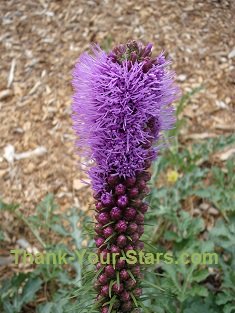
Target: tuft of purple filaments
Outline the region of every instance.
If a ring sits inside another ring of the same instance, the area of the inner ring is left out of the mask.
[[[87,170],[92,182],[94,193],[96,212],[95,241],[99,254],[106,260],[108,253],[119,253],[131,250],[142,250],[144,245],[140,238],[144,230],[144,215],[149,207],[143,200],[148,193],[147,183],[151,176],[148,171],[152,162],[157,156],[158,148],[156,144],[160,140],[162,131],[171,129],[174,125],[175,120],[173,102],[179,94],[178,89],[174,82],[174,73],[168,69],[169,61],[165,59],[163,52],[157,57],[151,57],[152,44],[144,45],[135,41],[131,41],[125,45],[119,45],[107,54],[97,46],[93,46],[91,54],[85,53],[81,55],[74,69],[72,83],[74,90],[72,109],[73,113],[72,117],[75,132],[78,137],[77,144],[91,164]],[[110,311],[107,303],[115,297],[111,312],[138,312],[133,300],[134,296],[139,298],[142,293],[139,282],[142,276],[139,265],[129,265],[118,258],[116,266],[99,264],[97,270],[101,271],[95,284],[97,292],[97,304],[101,313]]]
[[[147,160],[152,161],[156,156],[157,148],[153,148],[152,143],[158,139],[161,131],[171,129],[175,122],[174,108],[171,104],[175,98],[178,89],[174,84],[174,74],[166,68],[169,63],[162,54],[153,59],[153,63],[147,72],[143,72],[143,67],[150,63],[149,57],[138,62],[138,58],[135,62],[124,59],[121,64],[114,61],[114,51],[108,54],[101,50],[98,46],[94,46],[92,55],[85,53],[81,56],[74,69],[72,85],[75,91],[72,104],[74,128],[79,139],[76,144],[84,150],[85,154],[95,164],[88,170],[93,184],[93,189],[97,192],[106,190],[108,175],[117,175],[124,178],[135,177],[136,173],[144,170]],[[148,52],[150,47],[148,44]]]

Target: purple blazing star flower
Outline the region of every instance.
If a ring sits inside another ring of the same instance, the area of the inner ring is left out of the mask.
[[[143,45],[135,41],[131,41],[125,45],[119,45],[108,53],[100,49],[98,45],[93,46],[91,54],[86,53],[82,54],[73,71],[73,83],[74,92],[72,108],[74,128],[75,132],[78,137],[77,144],[89,160],[91,165],[87,170],[92,182],[97,215],[95,217],[97,221],[95,242],[99,253],[114,253],[123,251],[143,249],[143,243],[140,238],[144,230],[144,215],[148,209],[148,205],[142,200],[149,192],[146,183],[150,180],[151,176],[148,170],[152,162],[157,156],[158,148],[155,144],[160,140],[162,131],[171,129],[174,125],[175,120],[173,102],[179,94],[178,89],[174,82],[174,73],[168,69],[169,61],[165,59],[163,52],[157,57],[151,57],[152,44]],[[116,265],[100,265],[103,270],[95,284],[98,291],[99,311],[103,312],[110,311],[106,304],[115,296],[115,302],[110,313],[115,312],[126,312],[135,307],[130,292],[134,296],[139,297],[142,291],[139,285],[141,274],[139,264],[134,268],[118,258]],[[115,280],[119,272],[119,281]],[[132,275],[128,274],[132,271]]]
[[[171,104],[176,97],[178,90],[174,83],[174,74],[166,68],[169,64],[162,53],[156,58],[150,58],[151,44],[144,47],[134,42],[129,44],[129,50],[123,44],[109,54],[101,50],[98,46],[94,46],[92,56],[86,53],[82,54],[74,69],[72,84],[75,92],[72,105],[74,128],[79,139],[76,144],[84,150],[86,156],[95,163],[89,170],[89,174],[92,180],[94,190],[98,192],[106,190],[107,186],[107,178],[111,175],[122,177],[135,177],[137,173],[144,170],[146,160],[152,161],[156,156],[157,148],[145,144],[159,139],[161,130],[170,130],[175,122],[174,108]],[[130,61],[134,52],[137,56],[136,62]],[[142,70],[146,64],[150,67],[146,73]],[[126,59],[129,52],[130,60]],[[115,55],[118,62],[115,62]]]

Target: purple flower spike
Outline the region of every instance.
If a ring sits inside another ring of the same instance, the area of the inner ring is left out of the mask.
[[[151,148],[147,149],[139,144],[151,140],[159,140],[161,131],[171,129],[175,122],[173,102],[177,97],[178,89],[174,83],[174,75],[168,68],[169,63],[162,54],[154,58],[150,57],[150,45],[145,47],[139,43],[131,42],[128,47],[124,45],[125,49],[116,49],[111,53],[119,61],[114,63],[111,57],[97,46],[93,46],[91,55],[84,53],[80,58],[74,69],[72,85],[75,91],[72,104],[74,129],[79,138],[77,145],[84,150],[85,155],[95,161],[95,165],[88,170],[95,191],[106,191],[107,184],[111,177],[136,177],[137,173],[143,171],[146,166],[145,162],[148,157]],[[136,62],[129,68],[128,57],[135,51],[137,58]],[[145,129],[150,120],[153,127],[151,134]]]
[[[148,43],[145,47],[141,42],[131,41],[126,44],[119,45],[107,53],[98,46],[93,44],[91,54],[83,53],[80,57],[74,69],[72,83],[74,91],[72,110],[73,127],[78,138],[77,145],[83,156],[89,160],[87,169],[92,185],[96,211],[95,218],[97,222],[95,226],[95,242],[99,256],[106,260],[108,253],[118,253],[116,265],[96,265],[96,271],[102,268],[102,272],[94,284],[98,294],[96,298],[99,302],[98,309],[100,313],[108,313],[110,307],[106,305],[115,294],[116,298],[112,307],[112,311],[138,313],[139,309],[135,307],[132,296],[139,298],[143,292],[139,286],[142,275],[140,266],[132,267],[120,259],[122,249],[125,253],[130,250],[142,250],[144,245],[140,238],[144,231],[144,214],[148,211],[148,206],[143,200],[149,192],[147,183],[151,178],[149,171],[153,162],[157,157],[163,131],[173,129],[175,120],[175,110],[172,102],[180,95],[174,81],[174,73],[169,70],[169,62],[162,53],[157,56],[152,56],[152,44]],[[119,271],[121,285],[116,282],[110,290],[110,279],[115,280]],[[131,268],[133,277],[131,278],[127,270]]]

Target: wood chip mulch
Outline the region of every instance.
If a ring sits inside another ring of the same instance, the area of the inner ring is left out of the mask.
[[[21,204],[23,212],[27,215],[48,192],[54,193],[62,209],[81,203],[83,208],[87,206],[90,198],[91,191],[80,182],[80,178],[86,178],[82,172],[78,157],[74,149],[74,135],[71,129],[70,109],[72,92],[71,85],[71,71],[76,60],[82,51],[87,50],[91,42],[96,42],[108,48],[131,39],[139,39],[145,42],[154,42],[156,54],[165,49],[173,61],[173,67],[177,74],[177,79],[183,94],[202,84],[203,90],[194,96],[183,112],[188,122],[183,135],[202,138],[234,132],[235,110],[235,42],[234,38],[235,28],[235,1],[159,0],[145,1],[135,0],[125,1],[121,0],[87,1],[66,0],[56,1],[11,0],[0,2],[1,27],[0,32],[1,75],[0,89],[0,197],[7,202],[16,202]]]

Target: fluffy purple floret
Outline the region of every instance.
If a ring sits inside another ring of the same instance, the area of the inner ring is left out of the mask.
[[[166,61],[163,54],[159,55],[147,71],[143,69],[144,61],[135,62],[130,66],[129,60],[123,60],[121,64],[113,62],[109,55],[98,47],[94,45],[92,54],[83,53],[78,61],[73,72],[73,82],[74,94],[72,107],[74,128],[79,139],[78,146],[84,150],[86,156],[92,163],[88,170],[93,185],[93,189],[98,192],[106,190],[107,178],[114,174],[124,178],[133,177],[145,168],[147,160],[153,160],[156,156],[157,149],[150,146],[159,139],[161,131],[171,129],[174,123],[174,108],[171,103],[175,100],[179,90],[174,83],[174,73],[168,70],[169,61]]]

